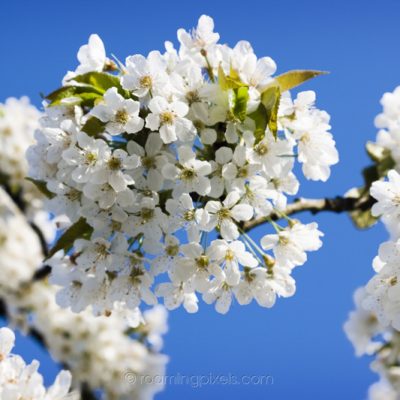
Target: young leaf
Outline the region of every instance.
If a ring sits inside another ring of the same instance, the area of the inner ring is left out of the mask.
[[[293,70],[285,73],[276,77],[275,76],[275,81],[279,84],[281,92],[284,92],[300,85],[306,81],[320,75],[326,74],[328,73],[324,71],[312,70]]]
[[[353,223],[357,228],[362,229],[366,229],[373,225],[377,222],[378,218],[372,216],[371,212],[371,208],[366,209],[357,209],[348,213]],[[353,188],[346,193],[346,197],[358,199],[358,201],[367,201],[369,196],[369,190],[365,190],[365,186],[360,188]]]
[[[248,88],[246,87],[240,87],[234,91],[235,96],[234,97],[233,115],[237,118],[242,122],[245,120],[246,116],[247,104],[249,99]]]
[[[263,139],[267,125],[268,121],[267,120],[268,117],[267,112],[265,107],[260,102],[260,104],[257,109],[257,110],[247,116],[250,118],[254,121],[255,125],[254,136],[255,134],[255,143],[257,144]]]
[[[90,136],[96,136],[99,134],[104,132],[105,123],[104,123],[97,118],[96,117],[92,117],[90,118],[89,118],[81,129],[82,131],[86,133]]]
[[[261,95],[261,104],[265,107],[266,113],[266,121],[267,125],[273,134],[276,139],[277,135],[277,128],[278,112],[280,100],[281,92],[279,85],[273,84],[268,87]]]
[[[268,126],[268,127],[272,133],[275,139],[277,138],[278,124],[278,113],[280,101],[280,90],[277,94],[276,100],[273,106],[269,115]]]
[[[395,162],[392,157],[390,151],[385,151],[384,156],[381,161],[377,164],[377,168],[379,176],[382,177],[386,176],[388,171],[394,168],[396,163]]]
[[[121,83],[120,85],[120,80],[117,76],[102,72],[97,72],[89,72],[85,74],[74,77],[72,81],[78,82],[84,84],[91,85],[102,93],[105,93],[109,88],[116,87],[121,95],[128,98],[130,97],[130,93],[122,88]]]
[[[66,230],[58,240],[57,242],[50,251],[47,259],[52,257],[56,253],[61,250],[63,250],[65,254],[72,248],[75,240],[81,238],[89,239],[94,229],[86,222],[86,219],[81,217],[78,221]]]
[[[93,102],[93,104],[96,98],[101,98],[102,92],[90,85],[83,85],[81,86],[66,86],[59,89],[53,92],[46,96],[46,99],[50,101],[50,106],[55,106],[61,104],[63,100],[70,98],[75,98],[77,99],[76,103],[80,105],[83,101],[87,103],[83,105],[91,105],[88,103]]]
[[[229,75],[226,75],[221,65],[220,65],[218,69],[218,81],[220,86],[222,90],[236,89],[247,86],[240,79],[240,77],[236,70],[232,69],[231,67]]]
[[[366,145],[366,149],[367,153],[371,160],[377,163],[381,161],[385,156],[385,148],[373,142],[368,141]]]
[[[56,196],[55,195],[55,194],[48,190],[47,187],[46,183],[45,181],[37,180],[34,179],[29,177],[26,177],[25,179],[33,183],[40,192],[48,198],[50,199]]]
[[[366,210],[357,210],[350,212],[350,216],[355,226],[360,229],[366,229],[370,227],[375,224],[378,220],[378,218],[374,217],[371,213],[370,209]]]

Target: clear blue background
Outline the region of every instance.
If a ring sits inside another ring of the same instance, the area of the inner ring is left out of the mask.
[[[0,13],[0,97],[29,95],[36,105],[40,105],[39,92],[48,92],[57,87],[66,70],[76,68],[76,51],[94,31],[104,40],[108,54],[112,53],[123,59],[128,55],[163,48],[163,40],[175,40],[177,27],[191,28],[203,12],[213,16],[222,41],[233,45],[240,39],[250,40],[259,56],[269,55],[276,60],[280,72],[296,68],[328,69],[332,74],[314,80],[303,87],[317,91],[319,107],[328,110],[332,117],[332,126],[341,158],[340,164],[333,168],[332,178],[325,184],[305,182],[301,188],[301,196],[333,196],[361,183],[360,170],[367,162],[363,144],[376,136],[373,119],[380,109],[379,100],[383,92],[393,90],[400,81],[399,39],[400,35],[400,2],[396,0],[340,1],[224,1],[110,1],[15,1],[2,2]],[[280,399],[365,399],[367,387],[377,378],[368,369],[369,359],[355,359],[351,346],[343,334],[342,326],[352,305],[352,292],[372,276],[371,262],[379,243],[387,237],[381,225],[366,232],[356,232],[346,215],[324,215],[315,216],[325,234],[323,249],[309,256],[309,262],[294,272],[298,287],[296,295],[290,299],[280,299],[273,309],[263,309],[255,305],[244,307],[234,305],[227,316],[218,315],[211,307],[201,304],[199,313],[191,316],[180,310],[170,313],[170,332],[166,338],[165,352],[171,356],[167,374],[198,375],[218,374],[273,375],[275,384],[268,386],[234,386],[210,385],[197,390],[185,385],[170,386],[157,397],[161,400],[188,398],[193,399]],[[43,359],[41,369],[50,381],[58,369],[31,340],[19,337],[17,349],[29,360],[33,357]],[[261,227],[253,234],[259,238],[263,231]],[[315,218],[303,215],[302,220],[307,221]]]

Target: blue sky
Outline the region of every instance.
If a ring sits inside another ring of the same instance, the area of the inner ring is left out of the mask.
[[[3,3],[0,13],[0,51],[3,60],[0,64],[0,101],[9,96],[29,95],[36,105],[40,105],[39,92],[48,92],[57,87],[66,70],[74,68],[76,51],[87,39],[90,33],[98,33],[104,40],[108,54],[112,53],[123,59],[129,54],[146,53],[153,49],[162,49],[164,40],[175,40],[178,27],[191,28],[202,13],[213,16],[222,41],[232,45],[243,39],[250,40],[259,56],[269,55],[278,63],[278,73],[297,68],[327,70],[332,73],[307,83],[303,88],[316,90],[318,98],[317,105],[331,113],[334,134],[341,157],[340,164],[333,168],[331,179],[326,184],[303,182],[300,195],[317,197],[338,195],[361,183],[360,170],[368,162],[364,150],[365,141],[374,139],[376,132],[372,120],[380,109],[379,100],[383,92],[393,90],[400,82],[399,25],[400,4],[397,0],[339,1],[230,1],[220,0],[151,2],[117,1],[16,1]],[[180,310],[170,314],[170,331],[166,338],[165,350],[171,359],[167,374],[196,375],[271,375],[275,379],[273,385],[209,385],[196,390],[187,385],[170,385],[157,399],[164,400],[188,397],[192,399],[243,399],[245,395],[253,400],[320,399],[364,399],[367,388],[376,378],[368,369],[369,359],[355,359],[351,346],[343,334],[342,326],[352,305],[352,293],[356,287],[366,282],[372,274],[371,262],[379,244],[387,236],[380,224],[369,231],[356,232],[346,215],[325,215],[302,216],[303,221],[317,220],[325,234],[323,249],[310,255],[308,264],[296,270],[297,292],[293,298],[280,300],[271,311],[254,305],[243,307],[235,305],[227,316],[220,316],[210,307],[202,303],[198,314],[190,315]],[[32,341],[20,337],[17,348],[28,360],[34,357],[42,359],[41,369],[51,380],[56,372],[56,366]],[[265,228],[261,227],[254,232],[254,237],[259,239]]]

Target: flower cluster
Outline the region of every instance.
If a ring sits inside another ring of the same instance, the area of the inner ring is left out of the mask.
[[[327,181],[331,166],[339,160],[331,134],[328,114],[315,108],[315,92],[300,92],[293,101],[288,90],[319,73],[315,71],[295,71],[273,77],[277,66],[270,57],[257,58],[249,42],[241,41],[232,48],[218,43],[219,37],[209,16],[202,16],[193,31],[178,30],[179,50],[166,41],[165,52],[153,51],[146,56],[138,54],[127,57],[124,64],[108,60],[100,37],[94,34],[78,53],[80,64],[76,70],[67,74],[60,89],[48,95],[40,128],[36,133],[36,144],[29,149],[30,176],[50,193],[49,210],[56,215],[66,215],[71,223],[55,248],[65,253],[50,260],[53,270],[52,282],[62,287],[57,297],[60,304],[79,313],[90,305],[96,315],[107,315],[121,307],[136,311],[142,302],[153,306],[161,296],[167,308],[173,309],[183,305],[188,312],[197,312],[199,294],[206,303],[214,303],[218,312],[227,313],[234,297],[241,304],[248,304],[254,299],[263,307],[271,307],[278,296],[288,297],[295,293],[295,282],[291,275],[292,269],[305,263],[308,251],[316,251],[321,245],[317,223],[305,224],[289,219],[286,226],[271,224],[275,232],[264,236],[258,244],[246,233],[248,224],[258,218],[267,218],[272,215],[284,218],[287,197],[298,193],[299,183],[293,171],[296,159],[300,162],[306,179]],[[156,281],[161,273],[169,276]]]
[[[368,355],[374,355],[375,357],[371,364],[371,369],[380,375],[379,381],[370,386],[368,393],[369,400],[398,400],[400,391],[400,372],[398,367],[400,360],[400,335],[399,331],[385,325],[379,318],[375,310],[370,305],[372,299],[367,287],[361,287],[357,289],[354,296],[355,300],[356,309],[350,313],[349,318],[344,325],[344,329],[349,339],[353,344],[357,356]]]
[[[12,192],[24,206],[24,213],[28,220],[39,226],[43,233],[46,240],[50,242],[54,239],[54,228],[48,219],[48,213],[43,211],[43,196],[37,188],[30,182],[26,178],[28,171],[28,164],[25,154],[30,145],[34,143],[34,132],[39,126],[39,120],[42,115],[37,108],[30,104],[30,100],[26,97],[21,97],[20,99],[12,98],[8,98],[4,103],[0,103],[0,186],[6,186],[8,192]]]
[[[38,371],[39,362],[35,360],[30,364],[26,365],[25,361],[18,355],[11,354],[11,351],[14,346],[15,338],[13,331],[7,328],[0,328],[0,398],[5,399],[18,399],[49,400],[78,399],[79,397],[73,393],[69,393],[71,382],[71,376],[69,372],[63,371],[58,374],[54,383],[50,388],[46,389],[43,384],[43,378]]]
[[[375,120],[375,125],[379,130],[377,136],[376,144],[382,148],[379,150],[383,153],[388,151],[394,162],[396,169],[399,170],[400,166],[400,91],[400,87],[397,87],[393,92],[389,92],[384,94],[381,100],[381,104],[383,108],[383,112],[378,115]]]
[[[19,185],[23,184],[28,170],[28,164],[25,157],[25,153],[29,146],[34,143],[34,132],[39,126],[39,120],[41,113],[32,105],[27,97],[23,97],[20,99],[12,98],[8,98],[3,105],[0,102],[0,172],[10,178],[12,185]]]
[[[370,194],[376,201],[372,207],[371,212],[372,216],[381,220],[390,234],[390,240],[380,245],[378,253],[373,262],[373,266],[375,273],[366,286],[357,290],[355,294],[356,310],[351,313],[345,325],[345,331],[355,348],[357,355],[372,354],[376,356],[370,367],[381,376],[381,381],[370,388],[370,399],[398,399],[400,395],[400,371],[398,366],[400,362],[400,215],[400,176],[398,172],[398,132],[400,125],[400,89],[398,88],[392,93],[386,93],[381,100],[383,107],[383,113],[378,115],[375,122],[378,128],[383,128],[379,131],[376,145],[366,146],[377,165],[378,175],[387,175],[372,183],[370,190]],[[388,166],[397,168],[385,172]]]
[[[22,300],[17,301],[21,311],[28,306],[31,311],[29,326],[41,333],[50,352],[55,359],[67,365],[77,386],[82,382],[86,383],[91,390],[101,390],[106,399],[152,399],[155,393],[163,390],[163,382],[155,377],[165,376],[165,369],[168,358],[164,355],[159,353],[163,343],[162,336],[167,330],[166,311],[161,305],[145,311],[139,325],[129,331],[125,320],[116,314],[111,316],[94,317],[89,309],[79,314],[59,307],[55,302],[55,294],[56,288],[42,282],[36,282]],[[147,380],[142,379],[147,376]]]
[[[55,302],[56,287],[40,281],[32,283],[32,277],[40,264],[43,256],[38,238],[10,197],[0,187],[0,239],[0,266],[2,273],[0,277],[0,296],[7,306],[7,313],[10,321],[24,331],[34,330],[40,333],[53,357],[68,367],[77,386],[81,382],[87,383],[92,390],[99,389],[110,399],[120,399],[127,398],[148,399],[163,388],[162,381],[158,382],[154,379],[143,382],[139,377],[144,376],[150,377],[161,376],[165,373],[167,357],[159,353],[163,343],[162,336],[167,330],[165,309],[161,306],[157,306],[144,312],[143,316],[127,314],[124,310],[109,317],[95,318],[90,310],[77,314],[67,309],[60,308]],[[18,393],[22,396],[23,392],[14,392],[22,387],[35,391],[36,385],[40,381],[36,373],[29,380],[23,380],[15,386],[7,386],[3,393],[2,366],[0,361],[0,394]],[[25,369],[8,370],[5,380],[12,379],[13,374],[25,374]],[[37,389],[38,397],[33,398],[62,399],[50,391],[48,397],[41,397],[44,389]],[[32,367],[32,373],[36,371],[35,363]],[[133,375],[138,378],[133,381]],[[16,364],[19,368],[24,366]],[[126,378],[129,373],[130,380]]]
[[[15,290],[24,283],[30,281],[35,271],[42,262],[43,256],[39,239],[27,222],[25,217],[15,205],[11,199],[4,190],[0,186],[0,268],[1,272],[0,277],[0,296],[4,298],[10,291]]]
[[[66,396],[72,376],[73,386],[78,387],[85,382],[90,389],[99,391],[111,399],[150,399],[163,388],[163,382],[150,378],[164,375],[167,357],[159,353],[163,345],[162,335],[167,331],[166,310],[160,305],[139,314],[127,313],[125,309],[108,317],[95,318],[89,309],[78,315],[67,309],[60,308],[55,302],[56,287],[50,285],[44,280],[35,280],[34,275],[42,264],[44,243],[40,243],[39,228],[31,226],[30,221],[40,222],[40,229],[46,229],[46,237],[50,239],[55,236],[55,224],[49,222],[47,212],[42,210],[43,196],[34,185],[8,170],[1,163],[0,172],[0,258],[0,300],[5,309],[9,322],[24,332],[34,331],[43,340],[52,356],[68,368],[71,373],[61,372],[53,388],[45,392],[41,377],[37,372],[38,362],[26,367],[21,358],[13,356],[6,358],[13,341],[12,331],[0,330],[0,398],[19,398],[60,400]],[[40,114],[33,106],[25,107],[29,102],[26,98],[22,100],[7,100],[5,104],[13,106],[4,107],[2,117],[6,120],[18,119],[7,137],[7,143],[20,141],[22,145],[32,143],[34,131],[23,130],[37,115],[36,122]],[[12,163],[14,170],[25,174],[27,166],[25,158],[10,147],[2,147],[0,161],[11,160],[15,152],[17,156]],[[11,114],[14,109],[20,110],[20,115]],[[149,377],[145,382],[138,377]]]

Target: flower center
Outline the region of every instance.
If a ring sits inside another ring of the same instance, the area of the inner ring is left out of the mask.
[[[141,88],[151,88],[152,86],[152,80],[151,76],[147,75],[142,77],[141,76],[139,83]]]
[[[95,251],[98,255],[98,259],[102,259],[106,258],[109,254],[108,248],[105,244],[99,243],[95,246]]]
[[[238,177],[240,178],[244,178],[248,177],[248,166],[244,166],[240,168],[238,172]]]
[[[126,110],[122,109],[116,112],[115,119],[116,122],[125,125],[129,120],[129,115]]]
[[[307,143],[310,141],[310,137],[309,133],[304,133],[301,138],[301,140],[300,138],[301,142],[306,144]]]
[[[231,214],[229,209],[227,208],[221,208],[217,213],[219,221],[223,221],[222,220],[231,218]]]
[[[234,252],[232,250],[228,249],[225,255],[225,260],[230,262],[234,260],[235,258]]]
[[[65,196],[71,201],[79,200],[81,196],[81,192],[76,189],[72,188]]]
[[[170,245],[172,246],[167,246],[165,251],[168,256],[173,257],[177,255],[179,251],[179,246],[177,245]]]
[[[154,209],[148,208],[142,208],[141,212],[141,216],[143,223],[146,223],[151,220],[154,216]]]
[[[5,235],[0,234],[0,246],[4,245],[5,244],[7,240],[7,236]]]
[[[194,261],[196,261],[196,263],[197,267],[201,269],[207,268],[207,267],[209,264],[209,259],[206,255],[202,255]]]
[[[154,157],[142,157],[141,161],[144,168],[147,169],[151,169],[156,167],[155,161]]]
[[[111,223],[111,227],[113,231],[121,231],[122,227],[122,224],[120,222],[116,221],[112,221]]]
[[[121,159],[117,157],[113,156],[108,160],[107,166],[108,164],[109,169],[113,171],[120,170],[122,165]]]
[[[191,91],[189,91],[187,92],[185,97],[189,104],[190,105],[197,102],[200,102],[200,98],[198,92],[195,90]]]
[[[10,127],[7,127],[5,128],[1,130],[0,129],[0,133],[4,136],[10,136],[12,135],[12,131]]]
[[[172,125],[174,121],[175,117],[175,116],[172,112],[168,111],[164,111],[166,112],[161,113],[160,117],[161,123],[162,125],[166,124],[167,125]]]
[[[275,189],[278,189],[280,187],[281,183],[279,178],[275,178],[271,179],[271,182]]]
[[[180,178],[182,180],[191,180],[196,177],[196,173],[195,173],[194,169],[190,168],[185,168],[181,171]]]
[[[194,220],[195,216],[195,211],[193,210],[188,210],[184,212],[183,217],[184,220],[189,222]]]
[[[255,151],[258,155],[262,156],[268,153],[268,148],[265,144],[261,143],[255,147]]]
[[[97,154],[93,152],[87,152],[85,156],[85,164],[90,165],[91,165],[95,164],[98,158],[97,159]]]

